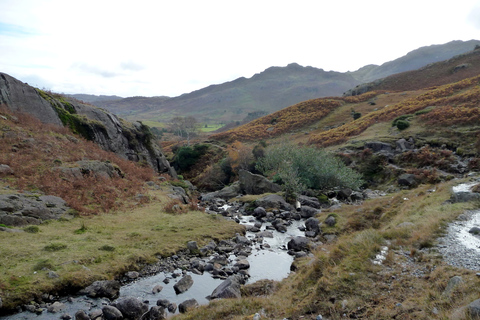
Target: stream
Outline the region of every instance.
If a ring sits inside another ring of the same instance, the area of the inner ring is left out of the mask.
[[[134,297],[149,304],[149,307],[156,306],[159,299],[165,299],[177,305],[188,299],[196,299],[199,304],[208,304],[208,296],[225,280],[213,278],[211,273],[196,274],[192,272],[186,272],[179,269],[172,272],[161,272],[151,276],[140,278],[121,287],[119,298],[126,297]],[[306,235],[299,229],[305,225],[303,220],[291,220],[286,232],[282,233],[268,228],[274,237],[265,237],[261,240],[253,241],[251,246],[252,250],[247,259],[250,265],[248,272],[249,276],[247,284],[266,279],[279,281],[288,276],[293,257],[287,253],[287,242],[294,237]],[[75,313],[79,310],[84,310],[89,313],[111,303],[107,298],[94,299],[84,296],[71,296],[57,300],[65,305],[64,309],[57,314],[44,311],[39,315],[29,311],[25,311],[8,316],[0,317],[0,320],[12,320],[29,319],[48,320],[53,318],[60,319],[62,315],[67,314],[74,318]],[[188,290],[180,294],[175,294],[174,285],[186,274],[191,276],[194,282]],[[253,216],[240,216],[239,223],[253,226],[256,220]],[[246,235],[247,239],[252,240],[256,239],[256,233],[247,231]],[[237,257],[231,253],[228,260],[232,266],[236,261]],[[159,284],[164,288],[158,293],[152,293],[152,289]],[[259,231],[265,231],[269,223],[264,223]],[[206,257],[203,261],[207,261],[212,257]],[[173,278],[173,273],[180,276]],[[172,312],[167,314],[171,316]],[[166,277],[169,281],[165,281]]]

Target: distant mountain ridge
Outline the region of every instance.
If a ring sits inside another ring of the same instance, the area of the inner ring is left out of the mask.
[[[353,72],[346,72],[326,71],[322,69],[311,67],[305,67],[292,63],[285,67],[271,67],[247,79],[243,77],[222,84],[212,85],[202,89],[171,98],[167,97],[133,97],[108,101],[101,99],[89,102],[130,120],[153,120],[164,122],[175,116],[195,116],[198,121],[208,123],[226,123],[234,121],[241,121],[247,118],[249,113],[258,112],[264,112],[271,113],[297,103],[311,99],[332,96],[340,96],[345,92],[362,83],[369,82],[401,72],[418,69],[432,63],[449,59],[455,56],[474,49],[476,45],[480,45],[480,41],[476,40],[468,41],[453,41],[445,44],[428,46],[417,49],[400,58],[380,65],[368,65]]]

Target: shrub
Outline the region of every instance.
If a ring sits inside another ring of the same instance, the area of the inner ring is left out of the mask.
[[[62,250],[67,248],[67,245],[62,243],[52,243],[44,247],[45,252],[46,251],[53,252]]]
[[[30,233],[38,233],[40,230],[38,226],[34,225],[30,226],[28,226],[23,229],[25,232]]]
[[[342,161],[334,156],[322,150],[311,147],[299,147],[288,143],[284,143],[274,146],[268,147],[263,158],[259,159],[257,165],[257,169],[261,172],[268,175],[275,176],[284,183],[284,187],[288,196],[301,192],[307,188],[318,189],[326,189],[336,187],[346,187],[354,189],[358,189],[362,183],[359,173],[344,165]]]
[[[398,120],[396,123],[396,127],[400,130],[404,130],[408,128],[410,125],[409,121],[405,120]]]

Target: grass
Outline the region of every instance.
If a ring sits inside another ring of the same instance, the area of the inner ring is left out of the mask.
[[[225,125],[221,124],[201,124],[200,127],[199,126],[201,132],[211,132],[217,130]],[[204,126],[207,125],[207,127]]]
[[[151,196],[158,199],[147,205],[138,207],[128,212],[117,212],[88,217],[78,217],[70,221],[53,221],[39,225],[39,233],[0,233],[0,238],[2,257],[0,261],[0,297],[7,308],[19,303],[30,301],[45,292],[58,292],[62,289],[80,288],[97,279],[111,279],[124,272],[138,269],[145,263],[154,262],[156,256],[168,256],[185,247],[187,242],[191,240],[197,241],[200,245],[205,244],[212,239],[221,239],[231,237],[237,232],[242,232],[243,227],[233,222],[197,211],[192,211],[179,215],[165,214],[162,207],[166,201],[165,195],[159,191],[152,191]],[[57,279],[51,279],[47,277],[48,270],[54,270],[61,276]]]

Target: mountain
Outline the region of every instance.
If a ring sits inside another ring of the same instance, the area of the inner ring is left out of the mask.
[[[113,95],[100,95],[80,94],[69,94],[70,97],[80,100],[84,102],[95,104],[97,102],[108,101],[119,100],[124,98],[119,96]]]
[[[247,79],[242,77],[232,81],[217,85],[212,85],[196,91],[173,98],[163,97],[132,97],[118,100],[94,102],[96,105],[131,120],[153,120],[164,122],[175,116],[185,116],[190,115],[196,117],[198,121],[208,123],[228,123],[234,121],[241,121],[248,117],[249,113],[262,112],[271,113],[302,101],[329,96],[340,96],[346,91],[362,83],[372,81],[396,73],[417,69],[431,63],[447,59],[459,54],[472,50],[476,45],[480,45],[480,41],[476,40],[469,41],[453,41],[445,44],[428,46],[417,49],[398,59],[379,65],[368,65],[356,71],[344,73],[324,70],[312,67],[304,67],[294,63],[284,67],[272,67]]]

